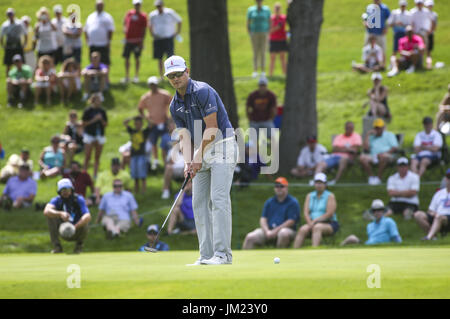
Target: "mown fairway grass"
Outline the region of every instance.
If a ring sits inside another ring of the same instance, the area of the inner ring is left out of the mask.
[[[0,298],[178,298],[183,299],[208,298],[249,298],[385,298],[450,298],[450,248],[390,248],[366,249],[289,250],[235,251],[233,265],[185,267],[185,263],[192,263],[197,257],[197,252],[137,253],[103,253],[76,255],[25,254],[0,256]],[[67,267],[72,264],[80,265],[81,289],[68,289],[67,284]],[[374,264],[380,267],[380,288],[368,288],[367,280],[372,271],[367,272],[367,267]],[[281,257],[280,265],[272,263],[275,256]]]

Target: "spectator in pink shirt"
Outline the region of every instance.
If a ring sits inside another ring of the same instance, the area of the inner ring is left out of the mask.
[[[275,60],[278,53],[279,55],[283,74],[286,74],[286,52],[288,51],[286,27],[286,15],[281,14],[281,6],[279,2],[277,2],[274,7],[275,13],[271,16],[270,37],[270,61],[269,76],[272,76],[275,64]]]
[[[328,182],[328,185],[334,185],[340,178],[343,172],[346,168],[349,163],[353,163],[356,156],[359,152],[362,145],[362,139],[359,134],[354,132],[354,123],[350,121],[345,123],[345,133],[336,136],[333,141],[332,148],[332,155],[323,161],[318,164],[317,172],[324,172],[328,168],[338,167],[338,170],[335,179]]]
[[[400,57],[395,59],[395,63],[392,70],[388,73],[388,77],[394,76],[398,74],[400,70],[406,70],[407,73],[413,73],[417,67],[421,67],[422,59],[425,50],[425,46],[421,37],[417,35],[413,34],[413,30],[411,26],[406,26],[406,36],[399,39],[399,49]]]

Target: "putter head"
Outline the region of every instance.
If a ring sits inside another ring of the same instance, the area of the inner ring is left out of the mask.
[[[144,247],[144,250],[148,252],[156,253],[158,250],[152,247]]]

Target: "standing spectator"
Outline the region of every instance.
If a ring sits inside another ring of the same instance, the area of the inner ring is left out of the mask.
[[[21,56],[23,62],[23,47],[21,41],[22,36],[26,37],[25,38],[25,44],[27,41],[27,32],[21,21],[15,20],[15,11],[11,8],[7,8],[6,15],[8,20],[3,23],[1,27],[0,40],[1,47],[5,50],[3,63],[6,67],[6,75],[8,75],[10,69],[13,63],[13,58],[17,53]]]
[[[46,99],[46,105],[51,105],[51,96],[52,92],[56,92],[58,83],[57,75],[53,64],[53,60],[50,55],[45,55],[40,57],[38,63],[38,67],[35,73],[35,81],[33,84],[35,91],[34,104],[37,104],[42,93],[45,93]]]
[[[71,99],[73,93],[77,92],[81,90],[81,84],[80,75],[81,77],[79,66],[74,58],[67,58],[63,63],[60,74],[58,72],[58,80],[60,92],[61,100],[62,104]]]
[[[63,31],[63,26],[67,23],[67,19],[64,17],[62,15],[63,10],[61,5],[58,4],[53,7],[54,15],[55,13],[55,18],[52,19],[51,22],[56,28],[55,36],[56,42],[56,47],[54,59],[55,59],[54,64],[57,65],[63,62],[64,61],[63,54],[63,48],[65,40],[65,37]]]
[[[155,0],[154,3],[156,9],[149,13],[149,31],[153,38],[153,58],[158,59],[159,65],[159,73],[162,80],[163,78],[163,55],[166,54],[167,58],[174,55],[174,38],[178,36],[181,32],[182,20],[180,16],[172,9],[164,7],[164,2],[161,0]]]
[[[100,52],[101,62],[105,64],[109,67],[111,63],[110,60],[110,46],[112,38],[113,33],[115,29],[114,25],[114,21],[111,15],[104,11],[104,5],[103,0],[96,0],[96,11],[90,14],[87,19],[85,25],[84,29],[86,41],[89,47],[89,52],[90,56],[93,52]]]
[[[154,224],[150,225],[149,225],[147,229],[146,234],[148,241],[146,244],[142,245],[139,249],[139,251],[144,252],[147,250],[144,248],[153,248],[159,251],[168,251],[169,249],[169,245],[164,242],[157,240],[159,241],[155,243],[159,229],[158,225]]]
[[[446,180],[446,187],[435,193],[432,199],[427,213],[420,211],[416,212],[414,216],[415,219],[420,228],[426,233],[426,236],[421,239],[424,240],[429,240],[436,239],[437,232],[446,233],[450,231],[450,167],[446,172],[445,176]]]
[[[145,13],[141,11],[142,0],[133,0],[134,9],[129,10],[124,18],[123,29],[126,40],[122,56],[125,58],[125,72],[126,76],[120,81],[127,84],[129,80],[130,54],[134,52],[135,60],[135,76],[132,83],[139,83],[140,56],[143,48],[144,39],[147,26],[147,17]]]
[[[370,109],[368,115],[372,117],[390,118],[389,110],[387,101],[388,95],[388,88],[382,84],[382,78],[381,74],[377,72],[372,74],[371,78],[373,82],[373,87],[367,91],[367,95],[369,98],[369,103]]]
[[[15,208],[30,207],[36,195],[37,189],[37,184],[30,176],[30,169],[28,165],[24,164],[20,166],[18,176],[14,176],[8,179],[6,186],[0,199],[0,207],[3,207],[8,210],[12,207]]]
[[[375,71],[379,71],[384,70],[383,49],[376,43],[376,39],[375,35],[369,35],[369,43],[363,48],[362,52],[362,59],[364,62],[364,64],[357,64],[356,62],[352,62],[352,67],[353,69],[362,73],[367,73]]]
[[[372,245],[384,243],[394,242],[401,243],[402,241],[396,224],[394,220],[390,217],[386,217],[385,213],[386,209],[383,202],[379,199],[375,199],[372,203],[370,211],[375,220],[367,225],[367,230],[368,240],[364,243],[367,245]],[[361,242],[359,238],[354,235],[349,235],[341,244],[341,246],[352,244],[358,244]]]
[[[69,179],[61,179],[57,184],[57,190],[58,196],[54,197],[44,208],[44,215],[47,219],[50,235],[51,242],[54,248],[51,252],[54,253],[62,253],[63,249],[59,239],[59,226],[64,222],[71,222],[75,227],[75,234],[70,238],[63,238],[68,241],[75,241],[74,253],[81,253],[83,248],[83,243],[87,236],[89,229],[89,223],[91,219],[91,215],[82,196],[74,193],[74,187]]]
[[[324,172],[328,168],[338,167],[335,179],[330,181],[327,185],[334,185],[340,178],[343,172],[346,168],[349,163],[353,163],[356,157],[359,152],[362,145],[362,139],[360,135],[354,131],[354,123],[348,120],[345,124],[345,133],[339,135],[335,137],[332,143],[332,155],[325,160],[319,163],[317,170],[319,172]]]
[[[359,159],[364,169],[369,176],[368,181],[369,185],[377,185],[381,184],[382,173],[388,164],[394,160],[394,154],[398,148],[398,142],[396,136],[391,132],[386,131],[384,121],[378,117],[373,123],[373,129],[368,131],[364,139],[363,147],[365,151],[369,151],[369,154],[361,154]],[[378,175],[374,177],[371,164],[378,164]]]
[[[63,25],[63,33],[65,37],[64,40],[63,52],[63,56],[64,60],[73,57],[77,62],[79,67],[81,66],[81,62],[82,42],[81,37],[83,28],[75,11],[73,11],[68,19],[66,19],[66,24]]]
[[[20,156],[16,154],[12,154],[8,159],[7,164],[1,169],[0,174],[0,182],[5,183],[12,176],[18,175],[19,170],[20,166],[24,165],[28,165],[30,172],[30,176],[33,169],[33,162],[30,158],[29,149],[22,148]],[[4,151],[1,147],[0,149]]]
[[[115,179],[113,182],[113,192],[107,192],[102,198],[99,207],[99,212],[96,221],[97,225],[100,221],[106,232],[108,240],[127,232],[131,226],[131,218],[137,226],[141,225],[137,212],[138,206],[134,197],[130,192],[123,190],[123,182],[119,179]]]
[[[304,241],[309,234],[311,234],[312,242],[312,246],[319,246],[323,236],[325,235],[330,236],[335,234],[339,229],[336,213],[336,209],[337,205],[335,195],[326,189],[327,185],[327,176],[323,173],[317,173],[314,177],[314,185],[315,191],[309,193],[306,197],[304,207],[305,224],[299,228],[294,243],[294,248],[299,248],[303,245]]]
[[[195,222],[194,218],[194,214],[192,206],[192,183],[190,180],[186,185],[184,192],[180,197],[176,203],[173,212],[170,217],[168,223],[168,235],[177,234],[196,234]],[[178,195],[178,192],[175,196],[175,199]]]
[[[84,197],[86,201],[87,206],[92,206],[95,200],[94,192],[95,194],[94,186],[93,182],[89,174],[85,171],[81,171],[81,164],[76,161],[72,161],[70,165],[70,170],[66,171],[63,175],[64,178],[70,179],[74,187],[74,192]],[[86,198],[86,191],[89,186],[91,192],[91,196]]]
[[[270,40],[270,61],[269,76],[271,77],[273,74],[274,67],[277,54],[279,55],[283,74],[286,75],[286,54],[288,51],[287,37],[286,26],[286,15],[281,14],[281,5],[278,1],[274,6],[274,13],[271,17]]]
[[[27,32],[27,35],[25,40],[23,49],[24,59],[25,64],[27,64],[34,71],[36,68],[36,55],[34,51],[34,36],[35,38],[33,26],[32,28],[31,23],[31,18],[28,16],[22,16],[21,20]]]
[[[8,105],[8,106],[12,106],[14,100],[17,95],[17,91],[19,91],[19,97],[18,108],[22,108],[25,101],[30,90],[31,85],[33,80],[32,78],[33,72],[30,66],[23,64],[22,58],[20,54],[16,54],[13,58],[13,62],[15,66],[9,71],[7,79]]]
[[[327,152],[326,148],[322,145],[317,143],[317,138],[314,136],[308,136],[307,139],[307,145],[302,148],[299,155],[297,162],[297,166],[291,170],[291,174],[296,177],[304,177],[311,176],[315,173],[318,168],[319,164],[324,161],[324,156]]]
[[[36,47],[38,59],[46,55],[51,57],[54,64],[55,59],[57,46],[56,39],[56,33],[57,29],[55,25],[50,21],[50,16],[47,8],[42,6],[36,14],[38,21],[35,26],[35,39],[34,46]]]
[[[434,33],[437,27],[438,14],[434,11],[433,10],[434,4],[434,0],[425,0],[425,5],[429,11],[431,15],[432,25],[431,29],[428,35],[427,54],[426,65],[427,69],[432,69],[432,62],[431,51],[433,50],[434,46]]]
[[[415,0],[416,7],[410,10],[413,30],[414,34],[418,35],[422,38],[426,51],[429,43],[429,36],[433,30],[433,16],[431,12],[424,6],[424,0]],[[420,66],[422,66],[422,61],[420,61]]]
[[[369,41],[369,36],[371,35],[375,36],[377,44],[382,48],[383,52],[383,64],[385,64],[386,40],[386,35],[388,28],[387,21],[390,15],[390,11],[387,5],[386,5],[380,0],[373,0],[373,3],[368,5],[366,9],[366,12],[370,19],[364,21],[364,26],[366,27],[366,31],[364,43],[366,45]]]
[[[246,105],[246,111],[250,127],[256,129],[257,139],[257,146],[259,143],[259,134],[260,129],[265,129],[267,138],[271,139],[271,130],[274,126],[273,120],[277,113],[277,103],[275,94],[267,88],[267,78],[263,77],[258,80],[258,89],[248,95]]]
[[[297,224],[300,222],[300,206],[296,198],[288,193],[288,182],[285,177],[280,177],[275,180],[274,191],[276,195],[265,202],[261,218],[259,222],[260,227],[246,235],[243,245],[243,249],[252,249],[257,245],[262,245],[268,242],[276,242],[277,248],[287,248],[294,238]]]
[[[130,162],[131,176],[135,182],[134,193],[138,194],[140,190],[140,186],[139,185],[141,180],[142,186],[141,192],[144,194],[146,190],[147,166],[146,150],[145,149],[146,145],[146,141],[150,133],[150,129],[148,125],[144,130],[143,127],[143,118],[140,116],[135,116],[134,119],[134,128],[130,127],[128,124],[131,118],[126,119],[123,123],[126,127],[127,131],[130,135],[130,139],[132,143],[131,148],[131,158]]]
[[[172,98],[169,92],[163,89],[158,87],[159,81],[156,76],[148,77],[147,83],[149,87],[149,91],[142,96],[139,102],[138,109],[139,113],[148,120],[151,131],[149,137],[152,144],[152,152],[153,158],[151,162],[153,170],[156,170],[159,162],[158,157],[158,148],[157,143],[159,138],[168,133],[167,126],[169,106]],[[164,160],[166,158],[167,154],[166,150],[162,150]]]
[[[393,36],[393,52],[391,58],[391,66],[393,67],[395,63],[395,58],[398,51],[399,40],[406,35],[406,27],[411,24],[411,15],[407,8],[407,0],[399,0],[399,6],[400,8],[393,10],[388,20],[388,24],[393,28],[394,35]]]
[[[386,214],[387,217],[393,213],[403,215],[405,220],[409,220],[418,209],[419,203],[418,193],[420,189],[420,177],[415,173],[408,170],[408,160],[406,157],[402,157],[397,160],[397,168],[398,172],[388,178],[387,187],[388,194],[391,198],[389,204],[388,203],[389,208]]]
[[[436,163],[440,161],[441,155],[441,149],[443,145],[443,139],[440,133],[433,129],[433,121],[431,117],[425,117],[423,120],[424,131],[418,133],[414,140],[414,154],[412,156],[411,166],[411,170],[416,173],[421,177],[425,172],[428,166]]]
[[[262,5],[263,0],[256,0],[256,5],[249,7],[247,11],[247,29],[251,39],[253,50],[253,63],[254,71],[251,76],[255,79],[258,75],[258,66],[261,71],[261,77],[265,77],[265,56],[268,39],[268,35],[270,31],[271,23],[271,14],[270,9],[267,5]]]
[[[108,81],[109,71],[109,67],[105,64],[101,62],[101,53],[96,51],[91,53],[91,64],[86,67],[81,73],[84,79],[84,85],[83,85],[85,93],[84,92],[82,100],[85,101],[89,98],[90,93],[98,93],[102,102],[104,99],[103,92],[106,90]]]
[[[113,182],[116,178],[121,180],[125,190],[131,191],[132,187],[132,180],[128,172],[121,169],[121,164],[119,158],[113,158],[111,161],[111,165],[109,170],[104,171],[99,174],[98,178],[95,183],[96,206],[100,204],[101,197],[106,193],[113,191]]]
[[[406,36],[399,39],[399,52],[400,56],[399,58],[395,57],[395,62],[391,71],[387,75],[388,77],[392,77],[398,74],[400,70],[406,70],[406,73],[411,73],[415,72],[415,69],[420,67],[422,62],[422,58],[426,47],[421,37],[417,35],[413,34],[413,26],[406,26]]]
[[[105,133],[105,129],[108,123],[107,112],[101,107],[101,98],[99,94],[93,94],[89,101],[90,106],[83,112],[82,120],[84,131],[83,140],[85,147],[85,153],[84,170],[88,170],[92,150],[95,146],[94,173],[94,179],[96,179],[101,155],[105,141],[106,143]]]
[[[60,139],[58,135],[54,135],[51,139],[51,145],[44,148],[40,156],[39,164],[41,168],[41,175],[40,173],[41,178],[49,177],[53,177],[59,175],[62,171],[65,161],[65,155],[63,150],[60,146]]]

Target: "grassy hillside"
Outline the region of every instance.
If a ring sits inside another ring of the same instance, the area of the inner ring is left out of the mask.
[[[319,50],[318,85],[319,142],[330,148],[331,135],[342,132],[345,120],[354,120],[357,132],[362,130],[362,117],[364,112],[361,106],[366,100],[365,93],[371,85],[370,77],[351,72],[350,61],[360,59],[364,33],[360,18],[366,4],[358,0],[326,1]],[[391,131],[405,134],[405,146],[410,146],[417,131],[421,129],[421,118],[426,115],[434,116],[439,102],[446,91],[448,81],[450,58],[450,3],[439,1],[435,9],[439,15],[439,24],[435,39],[434,61],[445,61],[446,68],[408,75],[402,74],[392,79],[385,78],[384,82],[390,89],[389,102],[394,121],[388,126]],[[118,155],[118,147],[129,139],[122,125],[123,118],[136,114],[136,108],[139,98],[146,90],[145,81],[148,76],[157,75],[157,62],[152,59],[152,44],[147,34],[142,60],[141,83],[124,85],[118,83],[124,73],[121,24],[124,14],[131,6],[131,1],[119,1],[105,0],[105,10],[114,16],[116,29],[112,44],[111,89],[104,104],[108,111],[109,125],[106,132],[107,140],[102,156],[101,169],[108,169],[111,158]],[[51,136],[62,130],[69,110],[75,108],[81,113],[86,104],[76,100],[68,105],[61,105],[56,98],[51,106],[27,106],[23,109],[6,108],[6,91],[0,90],[0,140],[8,155],[19,152],[22,147],[29,148],[36,166],[41,149],[48,144]],[[256,88],[256,81],[249,78],[252,71],[252,52],[249,38],[245,28],[247,7],[254,1],[228,0],[228,9],[232,65],[240,118],[240,126],[246,128],[248,124],[245,114],[245,103],[248,93]],[[49,250],[49,240],[45,220],[40,212],[22,210],[15,212],[0,212],[0,252],[45,251]],[[352,232],[364,237],[365,223],[360,217],[375,196],[388,200],[384,186],[372,187],[350,187],[341,186],[333,188],[338,200],[338,215],[342,227],[335,240],[339,240]],[[233,248],[239,248],[246,232],[257,226],[263,203],[273,192],[271,186],[253,186],[244,190],[233,188]],[[171,203],[160,199],[162,177],[160,173],[147,179],[151,190],[144,196],[138,195],[139,213],[145,213],[145,223],[161,223]],[[133,229],[127,238],[105,243],[100,228],[93,228],[86,244],[86,250],[134,250],[146,240],[142,229]],[[9,7],[15,7],[18,16],[28,15],[36,22],[35,13],[43,5],[52,6],[57,3],[40,0],[5,0],[0,3],[0,12],[4,12]],[[183,18],[182,34],[184,41],[176,44],[176,53],[185,57],[189,62],[189,25],[187,13],[187,1],[183,0],[166,1],[167,6],[175,9]],[[400,231],[407,244],[419,244],[417,240],[422,235],[415,224],[398,219]],[[56,180],[39,181],[37,200],[43,202],[54,196]],[[176,249],[196,249],[196,237],[183,238],[176,237],[162,238]],[[276,77],[270,80],[269,87],[276,93],[281,105],[284,99],[284,78],[277,63]],[[438,183],[421,186],[421,208],[426,208]],[[343,181],[367,182],[364,176],[356,166],[344,176]],[[83,23],[94,8],[94,2],[85,0],[79,0]],[[299,187],[290,189],[302,204],[309,188]],[[441,179],[440,169],[436,169],[424,177],[423,181],[436,181]],[[146,12],[153,10],[152,1],[146,1],[142,9]],[[390,54],[392,46],[392,31],[388,36],[387,54]],[[88,63],[88,49],[83,47],[83,66]],[[397,0],[386,1],[391,9],[396,8]],[[5,83],[4,68],[0,72],[0,82]],[[60,0],[64,8],[73,1]],[[173,89],[165,82],[163,87],[173,93]],[[273,6],[275,0],[266,0],[265,4]],[[446,239],[435,244],[450,242]],[[268,180],[262,176],[261,181]]]

